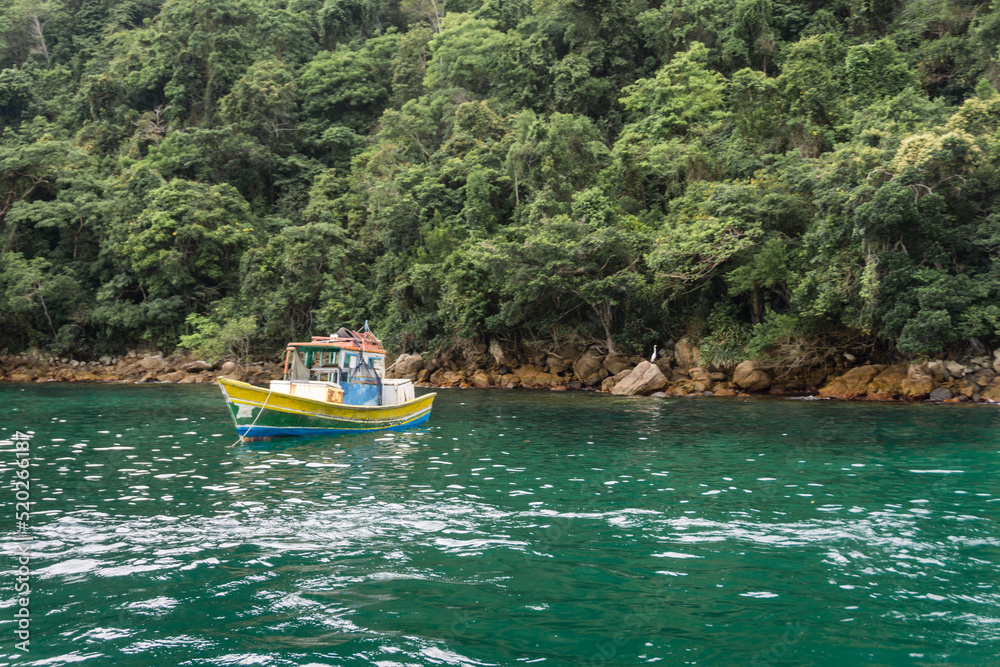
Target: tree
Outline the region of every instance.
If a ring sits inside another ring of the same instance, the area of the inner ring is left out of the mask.
[[[369,52],[342,47],[334,51],[321,52],[301,71],[298,86],[302,101],[303,117],[312,133],[320,132],[334,124],[342,125],[358,133],[365,133],[384,107],[390,97],[391,75],[388,62],[378,62]]]
[[[3,310],[15,316],[16,320],[10,324],[14,331],[21,330],[30,339],[38,329],[47,330],[51,337],[48,342],[53,342],[58,335],[58,330],[79,306],[83,290],[70,271],[54,267],[52,263],[41,257],[28,259],[19,253],[6,252],[0,255],[0,285],[3,289]],[[12,332],[6,332],[6,336],[12,336]]]
[[[724,30],[722,50],[724,58],[740,64],[753,64],[760,63],[760,70],[766,74],[768,59],[776,50],[776,38],[771,27],[774,9],[772,0],[737,0],[730,25]]]
[[[424,83],[429,88],[464,88],[475,96],[484,97],[488,94],[496,69],[497,61],[496,56],[506,49],[506,38],[504,34],[494,29],[494,22],[475,18],[470,14],[449,14],[442,20],[439,32],[429,41],[430,54]]]
[[[916,78],[899,53],[894,42],[886,38],[872,43],[849,47],[845,64],[851,94],[862,104],[869,104],[879,98],[895,96],[909,86],[917,87]]]
[[[677,54],[651,78],[639,80],[621,91],[626,95],[621,100],[632,120],[623,129],[613,149],[622,178],[624,191],[645,206],[659,206],[665,194],[680,194],[673,184],[708,176],[713,168],[708,162],[704,142],[719,130],[728,114],[724,108],[724,83],[721,75],[707,68],[708,51],[705,46],[696,42],[685,52]]]
[[[19,133],[0,144],[0,215],[5,243],[8,248],[16,248],[20,231],[15,220],[9,220],[9,214],[15,206],[23,206],[47,196],[51,197],[56,188],[55,183],[62,174],[70,173],[88,163],[85,153],[68,141],[56,138],[46,130],[55,129],[43,122],[23,126]]]
[[[468,310],[479,305],[466,299],[461,311],[448,314],[466,323],[481,322],[494,332],[502,328],[534,330],[535,335],[547,335],[560,322],[586,322],[591,317],[611,354],[616,353],[615,336],[622,324],[649,297],[642,253],[649,240],[645,232],[592,221],[574,220],[567,216],[557,216],[537,224],[510,229],[507,234],[509,240],[499,245],[493,240],[478,244],[472,257],[487,262],[488,275],[501,286],[498,292],[499,312],[492,316],[489,309],[482,309],[479,318],[471,319]],[[481,281],[452,281],[445,300],[454,306],[463,302],[458,298],[469,290],[481,289]]]
[[[174,179],[149,192],[143,210],[136,216],[118,220],[111,226],[107,247],[113,258],[136,277],[145,300],[169,299],[176,295],[181,297],[188,312],[203,308],[222,294],[234,291],[240,254],[249,246],[256,231],[256,222],[245,200],[230,185],[206,185],[178,179]]]
[[[293,70],[279,59],[256,61],[234,85],[231,91],[219,101],[220,116],[223,120],[267,145],[276,146],[284,140],[286,134],[296,131],[296,108],[298,100]]]

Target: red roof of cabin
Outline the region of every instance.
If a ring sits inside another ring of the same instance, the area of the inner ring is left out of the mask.
[[[313,336],[311,342],[296,342],[288,343],[287,347],[307,346],[326,347],[335,347],[351,351],[362,351],[368,353],[385,354],[385,350],[381,347],[381,342],[370,333],[358,334],[355,331],[357,338],[344,338]]]

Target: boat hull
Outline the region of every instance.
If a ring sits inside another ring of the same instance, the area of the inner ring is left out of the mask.
[[[404,430],[420,425],[429,418],[435,394],[428,394],[402,404],[375,407],[344,405],[288,395],[221,377],[219,383],[239,436],[246,438],[269,438],[273,437],[363,433],[385,430]]]

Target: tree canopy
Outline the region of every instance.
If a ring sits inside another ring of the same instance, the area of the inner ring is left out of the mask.
[[[682,335],[702,338],[710,361],[735,354],[782,359],[792,350],[863,350],[914,356],[1000,345],[1000,14],[986,1],[721,0],[481,0],[46,0],[1,0],[0,19],[0,351],[39,347],[87,358],[146,344],[166,349],[232,330],[264,351],[291,339],[369,320],[397,351],[418,351],[470,341],[576,340],[637,353]]]

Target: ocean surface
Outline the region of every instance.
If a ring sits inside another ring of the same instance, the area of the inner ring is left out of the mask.
[[[429,423],[412,432],[239,443],[216,386],[51,384],[0,384],[0,441],[19,431],[29,434],[31,515],[18,525],[16,444],[1,447],[0,665],[589,665],[1000,665],[1000,408],[988,406],[871,404],[781,399],[641,399],[577,393],[441,390]],[[29,652],[18,651],[18,556],[30,561]]]

